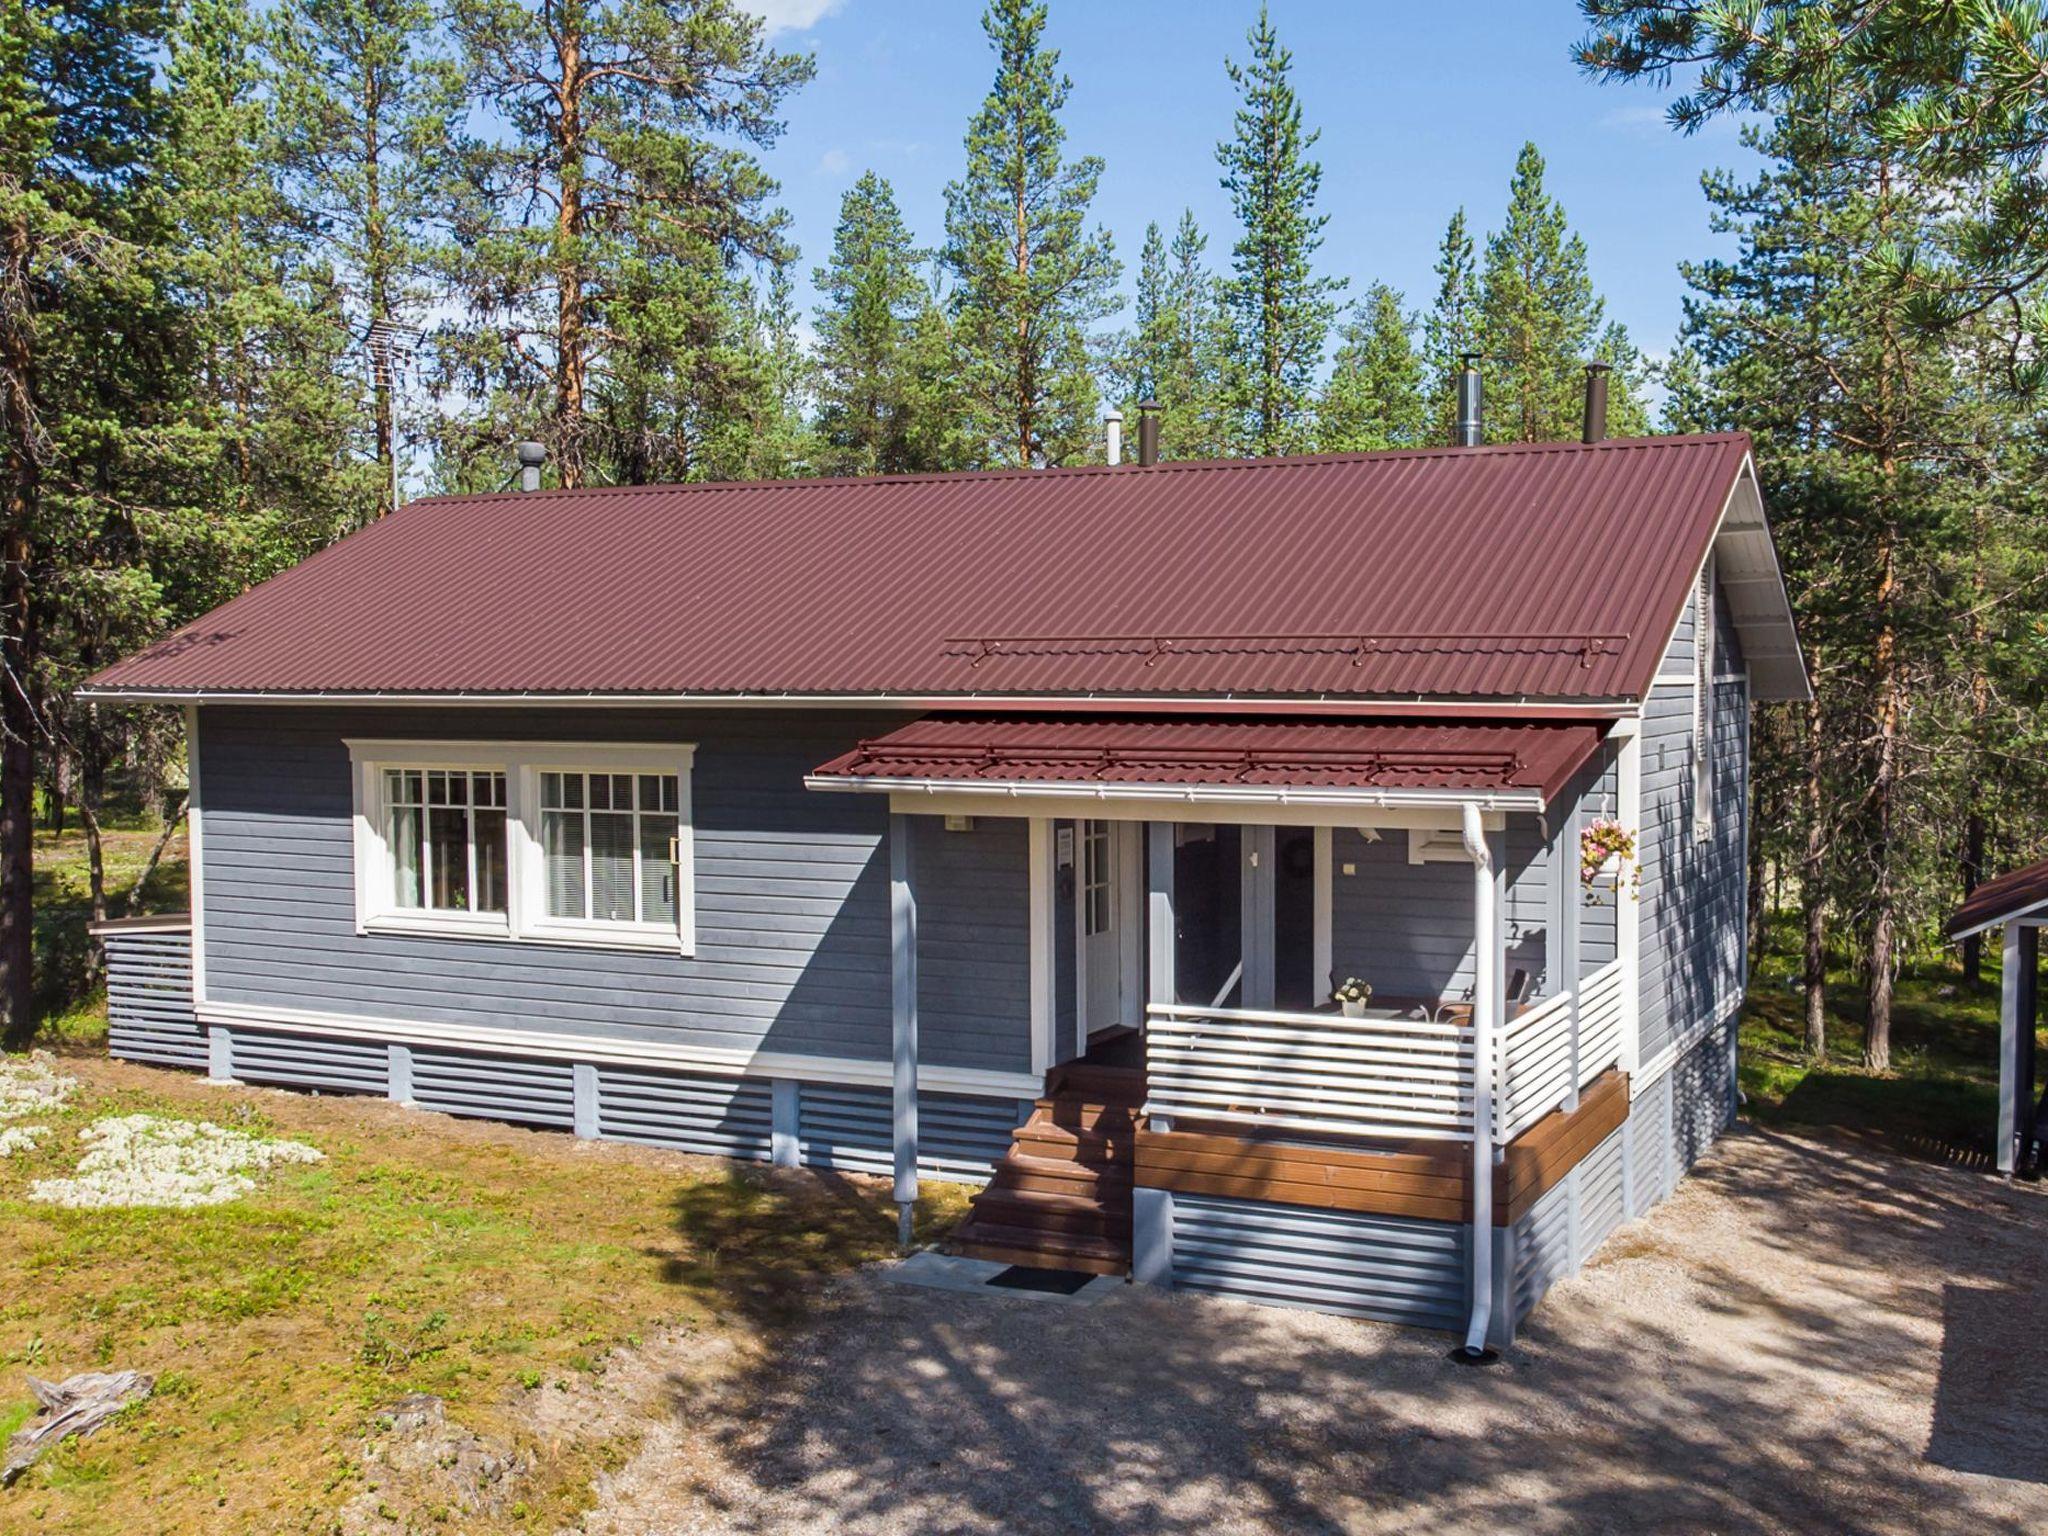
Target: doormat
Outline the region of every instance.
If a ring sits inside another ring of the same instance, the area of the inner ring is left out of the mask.
[[[989,1278],[985,1283],[992,1287],[1067,1295],[1076,1294],[1097,1276],[1086,1272],[1011,1266]]]

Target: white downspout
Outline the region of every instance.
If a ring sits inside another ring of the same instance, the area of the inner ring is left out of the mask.
[[[1493,862],[1479,806],[1468,801],[1462,808],[1462,839],[1474,869],[1475,949],[1473,1025],[1473,1103],[1471,1201],[1471,1308],[1462,1356],[1471,1362],[1486,1359],[1493,1300],[1493,1046],[1502,994]]]

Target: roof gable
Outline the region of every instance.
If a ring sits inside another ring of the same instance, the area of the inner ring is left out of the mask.
[[[497,494],[418,501],[193,623],[94,680],[103,694],[238,692],[1039,697],[1581,701],[1639,698],[1748,460],[1745,437],[1714,436],[1027,472]]]

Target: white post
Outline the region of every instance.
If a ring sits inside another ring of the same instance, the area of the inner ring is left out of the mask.
[[[1147,909],[1147,996],[1150,1003],[1170,1006],[1178,1001],[1176,970],[1176,922],[1174,908],[1174,883],[1175,863],[1174,824],[1165,822],[1151,822],[1146,825]],[[1171,1123],[1161,1116],[1152,1118],[1153,1128],[1166,1129]]]
[[[1105,415],[1105,463],[1110,466],[1117,466],[1121,463],[1123,414],[1114,408]]]
[[[1642,993],[1641,947],[1642,907],[1629,896],[1625,881],[1618,881],[1615,895],[1617,956],[1621,963],[1622,1003],[1620,1069],[1633,1075],[1640,1069],[1640,1025]],[[1627,720],[1617,723],[1613,734],[1619,745],[1617,764],[1619,820],[1635,836],[1638,856],[1637,875],[1643,873],[1642,858],[1648,848],[1642,821],[1640,721]]]
[[[1310,995],[1312,1007],[1327,1001],[1336,983],[1333,974],[1334,828],[1324,826],[1315,828],[1313,844],[1314,868],[1312,964],[1313,974]]]
[[[1463,1352],[1468,1359],[1484,1359],[1493,1306],[1495,1241],[1493,1232],[1494,1042],[1504,995],[1497,883],[1492,850],[1478,805],[1468,802],[1462,808],[1462,838],[1474,870],[1475,969],[1473,1018],[1471,1210],[1471,1307]]]
[[[1997,1172],[2010,1176],[2017,1171],[2017,1146],[2020,1118],[2020,1086],[2018,1081],[2019,1037],[2024,997],[2022,927],[2018,922],[2008,922],[2004,927],[1999,1048],[1998,1125],[1996,1151]]]
[[[918,1194],[917,1017],[917,917],[911,840],[912,820],[905,814],[890,815],[892,998],[892,1085],[894,1157],[894,1196],[899,1208],[899,1243],[907,1248],[911,1240],[915,1203]]]
[[[1055,971],[1056,967],[1054,844],[1050,820],[1035,816],[1028,821],[1029,981],[1029,1010],[1032,1074],[1042,1079],[1051,1069],[1056,1051]]]
[[[1578,814],[1576,801],[1559,812],[1553,831],[1556,915],[1555,941],[1558,957],[1551,967],[1567,990],[1569,1078],[1562,1107],[1569,1113],[1579,1108],[1581,1077],[1580,995],[1582,971],[1582,896],[1579,884]]]

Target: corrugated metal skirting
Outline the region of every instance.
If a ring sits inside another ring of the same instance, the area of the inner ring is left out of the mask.
[[[239,1029],[233,1032],[231,1052],[232,1073],[237,1080],[260,1084],[381,1095],[388,1091],[389,1051],[380,1043],[349,1039],[332,1039],[295,1034],[273,1034]]]
[[[701,1154],[765,1161],[771,1154],[773,1088],[768,1080],[665,1072],[601,1065],[596,1070],[598,1135]]]
[[[1225,1295],[1251,1301],[1434,1328],[1462,1327],[1468,1287],[1469,1228],[1449,1223],[1373,1216],[1270,1203],[1176,1194],[1173,1200],[1173,1280],[1176,1287]]]
[[[194,1015],[190,929],[117,932],[106,936],[109,1052],[119,1059],[202,1071],[207,1065],[207,1040]]]
[[[799,1088],[799,1151],[805,1166],[884,1175],[893,1171],[893,1099],[887,1088],[805,1083]],[[1020,1101],[920,1092],[919,1097],[919,1172],[930,1178],[979,1184],[988,1180],[993,1163],[1007,1151],[1020,1116]]]

